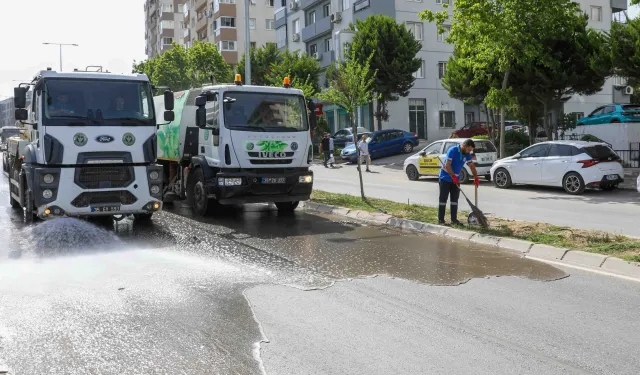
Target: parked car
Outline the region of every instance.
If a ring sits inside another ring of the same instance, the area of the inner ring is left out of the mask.
[[[454,147],[464,142],[467,138],[454,138],[434,142],[429,145],[419,152],[406,159],[404,163],[404,170],[410,180],[417,180],[422,176],[438,176],[441,168],[441,163],[444,162],[446,154],[451,147]],[[497,152],[496,148],[490,140],[473,140],[476,146],[472,156],[479,176],[485,176],[486,180],[490,180],[490,169],[493,163],[497,158]],[[468,165],[466,163],[459,176],[460,183],[466,183],[470,181],[472,173]]]
[[[610,104],[608,105],[599,107],[587,116],[577,121],[577,125],[590,125],[614,123],[636,122],[640,122],[640,105],[626,104]]]
[[[346,128],[338,131],[332,136],[334,139],[334,146],[339,148],[343,148],[350,143],[353,143],[353,133],[352,128]],[[363,127],[358,127],[357,130],[358,134],[369,133],[370,131]]]
[[[452,136],[455,138],[471,138],[478,135],[488,135],[488,130],[486,122],[472,122],[467,124],[460,129],[453,132]]]
[[[370,132],[366,141],[369,143],[369,152],[372,159],[403,153],[411,153],[415,147],[419,145],[419,140],[417,134],[411,132],[395,129],[385,130]],[[356,144],[352,143],[344,148],[341,153],[341,158],[348,162],[357,162]]]
[[[525,184],[563,187],[567,193],[575,195],[582,194],[586,188],[599,188],[603,190],[612,190],[624,181],[624,171],[620,157],[605,143],[578,141],[550,141],[536,144],[525,149],[513,156],[496,161],[490,170],[495,184],[499,188],[508,188],[515,184]]]

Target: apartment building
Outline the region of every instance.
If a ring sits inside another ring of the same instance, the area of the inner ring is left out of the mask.
[[[0,101],[0,127],[10,126],[14,126],[16,121],[14,116],[15,110],[14,105],[14,101],[13,97],[10,97]]]
[[[183,39],[186,46],[190,46],[194,40],[206,41],[215,43],[226,61],[234,67],[243,56],[247,40],[254,48],[275,42],[274,11],[275,6],[283,0],[186,0],[184,9],[183,20],[185,27],[183,34]],[[245,18],[245,1],[249,1],[249,19]],[[247,21],[249,25],[250,31],[248,38],[246,34]]]
[[[144,5],[145,9],[145,42],[146,40],[145,53],[148,58],[152,58],[171,48],[173,41],[183,45],[184,22],[184,3],[188,0],[146,0]]]

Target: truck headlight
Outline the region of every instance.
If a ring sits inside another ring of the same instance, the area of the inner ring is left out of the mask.
[[[53,192],[51,190],[47,189],[42,192],[43,199],[51,199],[53,195]]]
[[[53,175],[51,174],[47,174],[45,175],[44,175],[43,179],[46,184],[52,184],[54,181],[55,180]]]
[[[153,185],[151,188],[151,193],[154,194],[159,194],[160,192],[160,187],[157,185]]]
[[[159,173],[156,171],[151,171],[149,175],[150,179],[153,180],[158,180],[159,176]]]
[[[309,175],[305,175],[307,176],[299,176],[299,183],[312,183],[313,181],[313,176]]]

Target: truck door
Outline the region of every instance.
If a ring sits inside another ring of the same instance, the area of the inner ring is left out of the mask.
[[[221,122],[220,117],[220,108],[218,99],[216,95],[215,101],[207,102],[205,107],[206,111],[206,120],[208,129],[200,129],[199,134],[199,154],[217,160],[219,159],[218,154],[220,127]]]

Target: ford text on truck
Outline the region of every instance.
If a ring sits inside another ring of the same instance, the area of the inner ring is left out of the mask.
[[[25,220],[30,221],[36,216],[44,219],[63,216],[85,216],[108,215],[120,218],[131,215],[138,219],[146,219],[162,208],[163,168],[156,161],[156,136],[158,121],[155,112],[151,86],[146,75],[117,75],[102,72],[101,68],[97,71],[79,71],[60,73],[48,69],[37,74],[33,80],[14,89],[16,118],[24,124],[25,130],[22,136],[8,139],[8,172],[10,184],[10,202],[13,207],[23,209]],[[173,93],[165,92],[166,121],[172,121]]]
[[[176,107],[176,121],[159,129],[158,136],[158,161],[165,166],[165,202],[186,198],[198,215],[207,215],[213,213],[219,205],[253,203],[274,203],[280,212],[292,212],[300,202],[309,199],[312,191],[313,174],[310,170],[312,150],[309,122],[315,120],[313,112],[309,113],[310,104],[306,101],[302,91],[291,87],[286,77],[284,87],[274,87],[242,85],[240,75],[236,75],[235,84],[217,85],[175,93]],[[156,107],[161,110],[161,97],[156,97]]]

